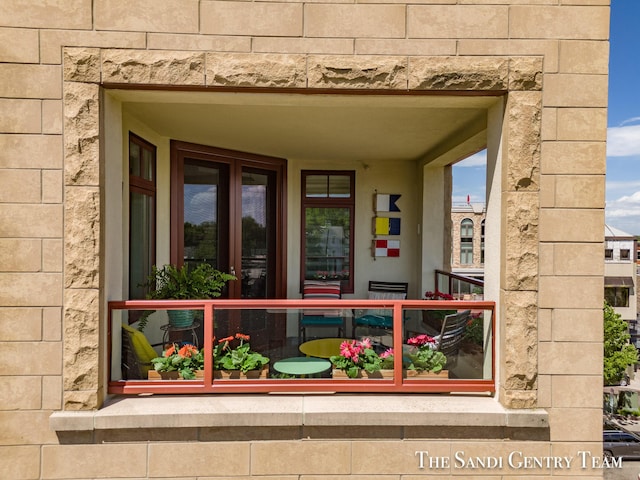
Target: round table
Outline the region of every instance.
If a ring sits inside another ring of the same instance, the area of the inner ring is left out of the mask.
[[[299,347],[300,352],[310,357],[329,358],[332,356],[340,354],[340,345],[346,341],[352,341],[351,339],[343,338],[323,338],[309,341],[302,343]]]
[[[273,363],[273,369],[277,372],[282,374],[298,376],[318,375],[326,371],[331,368],[331,362],[320,358],[308,357],[289,357]]]

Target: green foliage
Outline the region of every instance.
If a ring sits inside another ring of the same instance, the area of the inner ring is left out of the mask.
[[[249,342],[250,336],[238,333],[234,336],[230,336],[222,339],[213,347],[213,357],[214,369],[221,370],[239,370],[244,373],[253,370],[259,370],[269,363],[269,358],[264,356],[257,352],[251,350]],[[233,348],[230,343],[238,339],[240,344]]]
[[[447,360],[445,355],[441,352],[426,346],[421,347],[413,347],[408,354],[403,355],[403,363],[407,370],[426,371],[436,373],[440,372],[446,364]]]
[[[481,315],[472,318],[468,323],[465,332],[465,338],[471,342],[479,345],[483,345],[484,336],[483,325],[483,319]]]
[[[604,366],[603,373],[605,385],[617,384],[622,378],[627,367],[638,361],[638,356],[636,348],[632,345],[628,343],[630,337],[627,322],[622,319],[609,304],[605,302],[604,307]]]
[[[231,280],[236,280],[235,276],[220,271],[206,263],[202,263],[192,269],[185,265],[179,269],[173,265],[165,265],[161,268],[152,267],[152,272],[144,286],[151,288],[147,296],[148,299],[205,299],[219,297],[226,283]]]
[[[343,342],[340,347],[340,355],[331,356],[330,361],[336,369],[343,370],[349,378],[356,378],[362,369],[370,373],[378,371],[382,368],[383,360],[373,349],[370,339],[366,338],[361,341],[356,340]]]
[[[167,350],[163,351],[163,355],[151,360],[154,369],[158,372],[167,372],[178,371],[183,379],[195,379],[195,371],[203,369],[204,365],[203,350],[199,350],[194,346],[188,344],[180,347],[176,344],[172,344]]]

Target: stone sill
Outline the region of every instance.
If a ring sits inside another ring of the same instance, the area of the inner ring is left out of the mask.
[[[55,411],[50,418],[50,426],[56,432],[148,428],[155,429],[185,427],[189,428],[210,427],[271,427],[312,426],[316,427],[347,426],[435,426],[460,427],[548,428],[548,413],[542,409],[507,409],[490,397],[463,396],[393,395],[329,395],[274,394],[268,395],[172,396],[159,395],[128,397],[113,397],[98,411]]]

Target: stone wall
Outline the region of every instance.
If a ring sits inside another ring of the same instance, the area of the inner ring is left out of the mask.
[[[255,435],[226,444],[216,437],[183,437],[198,443],[162,443],[164,432],[150,431],[142,438],[124,430],[104,444],[93,434],[64,435],[49,428],[52,411],[98,408],[104,396],[102,359],[105,340],[101,335],[101,208],[99,151],[100,83],[233,87],[405,90],[496,90],[509,92],[503,125],[502,203],[503,235],[499,332],[499,398],[510,408],[546,408],[550,424],[543,435],[520,437],[500,431],[491,442],[475,442],[479,452],[516,450],[524,445],[532,452],[562,454],[590,445],[597,453],[601,436],[602,272],[609,0],[506,0],[489,4],[483,0],[429,1],[417,4],[257,2],[193,0],[52,0],[45,3],[8,0],[0,4],[0,150],[0,373],[0,424],[0,467],[7,478],[136,478],[239,475],[243,478],[336,478],[374,474],[362,464],[385,436],[384,415],[378,417],[380,435],[355,430],[347,438],[335,430],[308,444],[300,434],[275,445],[265,439],[279,439],[276,427],[261,439]],[[446,431],[446,439],[426,424],[412,432],[420,445],[448,454],[473,438],[465,429]],[[397,479],[420,473],[400,467],[407,454],[402,438],[394,433],[384,449],[395,461],[376,467],[376,478]],[[188,470],[162,466],[168,448],[180,456],[193,455]],[[237,470],[212,470],[209,461],[220,456],[237,459]],[[574,468],[570,475],[600,477],[598,470]],[[291,458],[333,458],[329,461],[291,462]],[[501,470],[504,479],[518,474]]]

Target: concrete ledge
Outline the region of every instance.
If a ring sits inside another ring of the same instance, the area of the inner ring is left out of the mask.
[[[415,426],[549,428],[548,415],[544,409],[515,410],[506,408],[490,397],[406,395],[221,395],[217,396],[146,396],[113,398],[98,411],[55,411],[50,418],[50,427],[56,432],[148,428],[158,429],[182,427],[234,427],[239,426],[262,427],[307,426]]]

